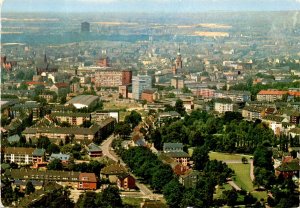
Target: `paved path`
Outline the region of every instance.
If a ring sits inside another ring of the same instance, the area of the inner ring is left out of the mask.
[[[102,142],[101,146],[103,154],[104,155],[108,157],[117,162],[118,161],[119,161],[121,165],[126,166],[126,165],[111,148],[112,141],[115,139],[114,135],[109,136],[106,140]],[[154,199],[161,198],[164,196],[160,194],[155,194],[144,184],[138,182],[136,177],[131,173],[130,173],[136,180],[136,185],[140,190],[143,195],[148,198]]]
[[[251,181],[254,181],[255,178],[254,173],[254,168],[253,161],[251,158],[250,163],[250,175]]]
[[[242,189],[233,181],[228,181],[227,183],[233,187],[236,191],[240,191]]]

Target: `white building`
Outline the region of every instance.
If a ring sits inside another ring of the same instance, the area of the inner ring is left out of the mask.
[[[228,111],[231,111],[232,113],[233,109],[233,105],[234,107],[233,103],[227,103],[219,102],[215,102],[214,109],[216,111],[219,113],[224,113]]]
[[[151,89],[152,87],[152,81],[151,76],[145,75],[136,75],[138,76],[133,76],[132,81],[132,98],[138,100],[141,98],[141,95],[144,89]]]

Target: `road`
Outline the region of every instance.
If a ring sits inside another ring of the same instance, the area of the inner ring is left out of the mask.
[[[121,165],[126,166],[126,165],[111,148],[112,141],[115,139],[114,135],[109,136],[106,140],[102,142],[101,146],[103,154],[104,155],[117,162],[119,161]],[[139,183],[136,176],[131,173],[130,174],[135,178],[136,182],[136,185],[140,190],[144,197],[155,199],[162,198],[163,196],[164,195],[158,194],[154,194],[145,184]]]

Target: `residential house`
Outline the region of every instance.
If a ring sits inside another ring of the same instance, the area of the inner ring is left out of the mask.
[[[232,100],[222,100],[218,99],[215,103],[214,106],[214,110],[219,113],[222,114],[226,112],[230,112],[234,111],[234,104],[230,101]]]
[[[284,178],[292,177],[295,176],[299,178],[300,166],[300,161],[297,157],[296,159],[288,160],[283,160],[281,165],[275,169],[275,171],[276,175],[280,175],[282,174]]]
[[[15,147],[3,147],[1,150],[4,160],[5,161],[13,162],[19,165],[30,164],[32,164],[33,160],[33,153],[35,149],[33,148]]]
[[[85,121],[91,121],[91,114],[87,113],[63,113],[57,112],[59,113],[52,113],[51,115],[52,117],[57,119],[58,122],[63,123],[61,122],[66,122],[70,124],[70,125],[74,125],[78,126],[82,125]]]
[[[191,156],[187,153],[183,151],[175,151],[173,152],[167,152],[166,154],[170,157],[176,160],[176,162],[178,162],[182,164],[184,166],[188,166]]]
[[[52,153],[49,160],[51,161],[55,159],[57,159],[62,160],[60,161],[64,164],[67,164],[69,162],[70,156],[71,155],[60,153]]]
[[[164,143],[163,148],[163,152],[168,156],[172,158],[177,162],[182,164],[184,166],[188,166],[190,158],[190,155],[187,153],[183,151],[183,144],[181,143]]]
[[[284,122],[288,122],[288,120],[283,117],[272,115],[269,115],[265,116],[262,120],[263,122],[268,124],[269,128],[271,128],[273,130],[274,134],[279,136],[283,130],[283,126],[282,123]]]
[[[79,180],[79,176],[80,172],[68,171],[58,171],[52,170],[40,171],[36,169],[10,169],[6,170],[5,175],[11,179],[26,180],[24,181],[32,180],[45,182],[49,182],[51,181],[59,183],[59,184],[77,188]]]
[[[56,83],[51,86],[49,90],[54,92],[58,95],[62,93],[64,90],[66,94],[68,91],[69,93],[69,84],[67,83],[61,82],[63,83]]]
[[[180,119],[181,117],[181,116],[178,112],[174,111],[168,111],[170,112],[165,112],[159,113],[158,118],[158,122],[160,125],[166,121],[166,120],[173,119]]]
[[[12,112],[13,117],[21,117],[19,116],[23,113],[27,113],[32,114],[33,118],[33,120],[37,120],[39,118],[41,111],[41,105],[35,101],[28,101],[23,104],[18,104],[14,105],[11,109],[11,114]]]
[[[273,102],[277,100],[283,100],[284,96],[288,94],[288,91],[271,90],[261,90],[257,95],[257,99],[258,101],[262,101]]]
[[[79,180],[77,189],[80,190],[96,190],[97,188],[97,179],[95,173],[80,173],[79,176],[78,180]]]
[[[145,100],[150,103],[152,103],[157,100],[160,99],[160,94],[156,91],[158,90],[150,89],[146,89],[142,92],[141,96],[141,100]]]
[[[134,189],[136,188],[135,181],[134,177],[129,174],[130,173],[124,173],[126,174],[121,174],[117,176],[117,185],[120,190],[127,190]]]
[[[164,153],[173,152],[182,152],[183,150],[183,144],[181,143],[164,143],[163,146],[163,151]]]
[[[32,154],[33,158],[32,160],[33,162],[32,161],[33,165],[32,168],[34,168],[47,167],[45,166],[49,163],[46,162],[46,152],[44,148],[40,149],[36,148],[33,152]]]
[[[182,175],[179,176],[179,181],[184,187],[188,189],[189,188],[193,188],[195,187],[198,180],[199,180],[200,176],[201,175],[199,171],[195,170],[190,170],[192,171],[188,171],[186,174]]]
[[[262,119],[265,115],[265,111],[264,107],[248,106],[247,106],[242,109],[242,115],[245,119],[250,120]]]
[[[41,127],[37,128],[33,127],[26,128],[22,133],[26,138],[28,141],[30,137],[32,139],[37,139],[41,137],[41,136],[45,136],[52,140],[56,141],[65,140],[66,136],[74,135],[74,139],[80,142],[89,143],[93,140],[102,140],[106,138],[113,132],[116,121],[114,118],[108,118],[104,120],[101,123],[95,124],[88,128],[78,127]]]
[[[96,157],[100,157],[104,154],[102,154],[102,150],[99,146],[94,143],[92,143],[88,145],[87,148],[88,155],[92,158]]]
[[[117,183],[118,177],[119,175],[126,174],[127,172],[126,168],[120,164],[118,163],[114,164],[112,164],[107,166],[102,169],[100,173],[101,173],[101,177],[104,179],[108,179],[111,183]]]

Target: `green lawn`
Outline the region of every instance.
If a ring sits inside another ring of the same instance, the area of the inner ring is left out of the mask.
[[[248,160],[251,156],[251,155],[235,154],[224,153],[216,152],[210,152],[209,154],[210,160],[215,160],[213,159],[220,160],[241,160],[241,159],[243,156],[247,158]]]
[[[262,198],[266,199],[267,195],[265,191],[260,191],[260,192],[253,190],[257,187],[254,187],[250,177],[250,164],[234,163],[229,163],[228,165],[233,171],[234,169],[235,174],[233,178],[236,184],[243,189],[251,193],[255,197],[259,199],[259,200]],[[245,155],[233,154],[214,152],[209,152],[210,160],[216,159],[217,160],[240,160],[244,156],[248,159],[252,156],[250,155]]]
[[[143,202],[143,198],[127,197],[122,197],[122,200],[124,204],[127,204],[133,206],[140,207],[141,202]]]
[[[224,186],[218,186],[216,189],[216,193],[214,195],[214,199],[220,198],[222,196],[222,192],[226,190],[231,190],[232,188],[229,184],[225,183],[225,184],[222,185]]]

